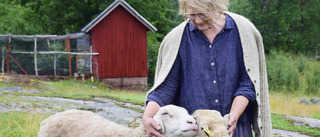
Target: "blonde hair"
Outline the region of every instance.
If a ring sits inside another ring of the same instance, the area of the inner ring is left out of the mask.
[[[219,13],[222,14],[226,11],[228,10],[229,0],[179,0],[180,7],[179,11],[179,15],[183,15],[185,17],[186,6],[188,5],[189,6],[196,9],[203,9],[209,11],[214,11]]]

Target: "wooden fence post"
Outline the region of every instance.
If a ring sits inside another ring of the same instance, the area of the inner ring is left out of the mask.
[[[67,46],[69,54],[69,76],[72,76],[71,71],[72,71],[71,66],[71,57],[70,50],[71,52],[70,47],[71,47],[70,44],[70,36],[68,36],[67,41]]]
[[[9,36],[9,40],[8,44],[7,51],[6,66],[6,73],[9,74],[9,58],[11,55],[10,56],[11,52],[11,33]]]
[[[38,76],[38,72],[37,63],[37,52],[36,54],[37,50],[37,37],[38,36],[34,35],[34,64],[36,76]]]

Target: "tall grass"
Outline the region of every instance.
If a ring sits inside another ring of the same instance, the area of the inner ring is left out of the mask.
[[[301,97],[306,97],[306,95],[289,94],[281,93],[270,93],[270,98],[269,100],[271,112],[276,114],[283,115],[292,115],[299,116],[312,117],[317,118],[317,115],[320,114],[320,109],[319,105],[312,104],[314,105],[299,104]],[[306,98],[310,98],[309,96]]]
[[[1,116],[0,123],[0,136],[3,137],[36,137],[39,130],[40,125],[41,121],[48,117],[47,115],[31,113],[27,112],[6,112],[4,113],[0,113],[0,118]]]
[[[271,51],[266,57],[269,87],[269,91],[274,92],[293,93],[320,96],[320,62],[313,60],[310,57],[293,55],[287,53],[274,51]]]

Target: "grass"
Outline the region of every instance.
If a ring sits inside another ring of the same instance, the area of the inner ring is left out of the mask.
[[[314,105],[299,104],[300,101],[302,97],[309,98],[310,100],[311,96],[305,95],[290,94],[278,93],[269,93],[270,97],[269,101],[272,113],[278,114],[281,115],[291,115],[309,117],[313,117],[317,118],[317,114],[319,118],[320,110],[320,109],[319,105],[312,104]]]
[[[93,97],[98,97],[111,98],[120,101],[128,102],[130,103],[142,105],[145,99],[146,93],[141,91],[123,91],[115,90],[103,84],[99,83],[99,84],[88,82],[88,81],[84,84],[83,82],[71,80],[67,80],[69,81],[50,82],[47,84],[53,85],[55,89],[53,90],[58,92],[47,92],[47,95],[54,93],[55,94],[61,94],[67,98],[76,99],[89,100],[95,98]]]
[[[319,105],[313,105],[299,104],[300,101],[302,97],[309,98],[311,98],[311,96],[302,95],[296,94],[287,94],[276,92],[278,93],[269,93],[270,97],[269,101],[270,105],[271,113],[272,124],[273,128],[292,131],[311,136],[320,136],[320,130],[316,128],[311,128],[307,126],[295,126],[293,121],[292,120],[285,117],[282,115],[291,115],[309,117],[320,119],[320,109]]]
[[[22,87],[27,90],[34,89],[38,89],[36,90],[41,91],[43,92],[35,93],[9,93],[12,94],[17,95],[34,96],[55,97],[59,97],[71,99],[84,100],[91,100],[95,98],[96,97],[107,98],[111,98],[115,100],[127,102],[140,105],[143,105],[145,99],[146,93],[141,91],[121,91],[113,89],[103,84],[99,83],[93,83],[87,80],[84,84],[82,81],[67,80],[61,81],[52,81],[48,82],[38,81],[32,80],[32,81],[21,86]],[[18,86],[9,82],[8,85],[4,83],[0,82],[0,88],[7,86]]]
[[[48,117],[47,115],[41,114],[37,114],[26,112],[7,112],[3,113],[0,113],[0,118],[1,116],[0,123],[0,136],[3,137],[36,137],[39,130],[40,125],[41,121]]]
[[[296,132],[300,132],[299,133],[311,136],[320,136],[320,130],[315,128],[311,128],[307,126],[295,126],[293,123],[293,121],[284,117],[283,116],[272,113],[271,115],[272,119],[272,124],[273,128],[285,130]]]
[[[320,119],[320,114],[316,114],[312,116],[312,117],[316,119]]]

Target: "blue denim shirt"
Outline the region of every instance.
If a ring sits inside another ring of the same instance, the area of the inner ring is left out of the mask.
[[[155,101],[161,106],[169,104],[174,104],[186,108],[191,115],[196,109],[211,109],[218,110],[222,115],[229,114],[234,97],[241,95],[245,96],[250,102],[249,104],[256,99],[254,87],[246,71],[243,59],[242,47],[237,27],[235,23],[231,17],[227,16],[225,26],[217,35],[212,44],[200,30],[191,23],[188,23],[183,34],[179,50],[178,55],[170,72],[164,82],[154,91],[149,94],[146,101]],[[243,114],[239,119],[239,122],[244,122],[249,120],[247,114],[248,109]]]

